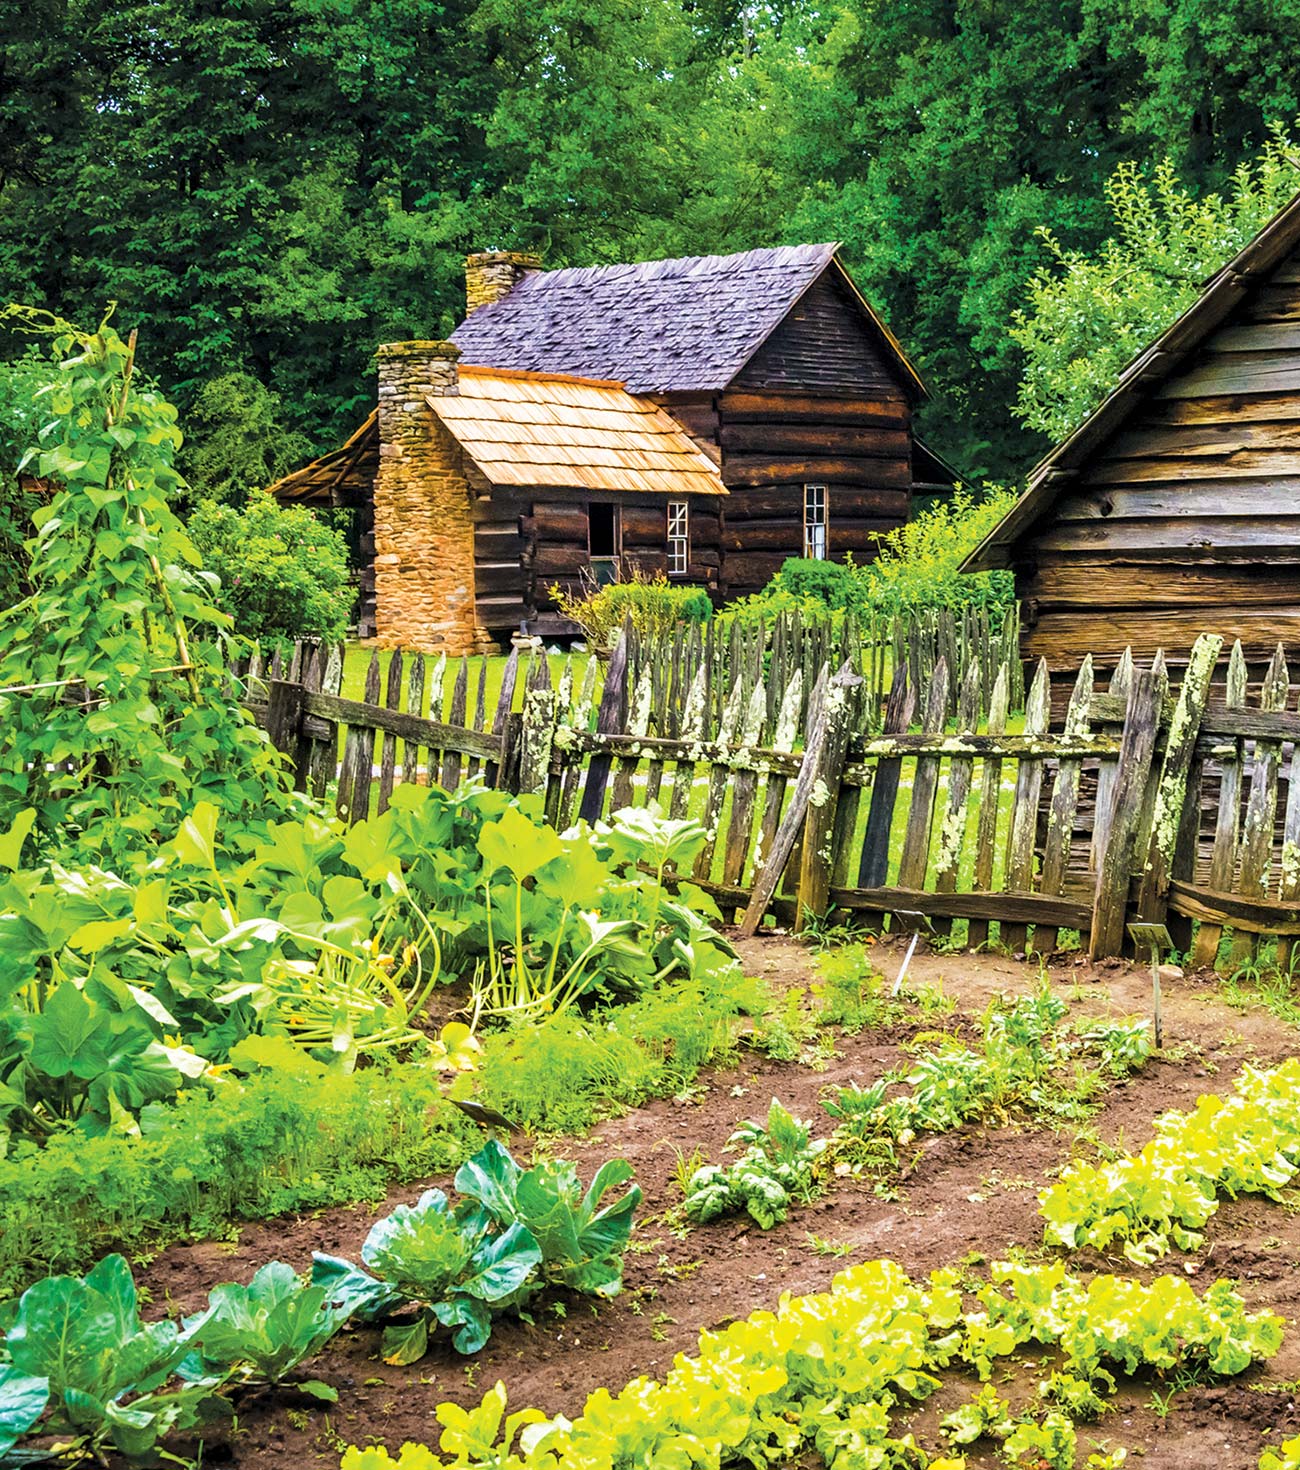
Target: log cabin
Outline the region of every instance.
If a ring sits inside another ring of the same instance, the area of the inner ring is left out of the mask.
[[[386,643],[452,652],[488,647],[517,629],[552,636],[577,631],[557,611],[549,590],[619,576],[634,568],[705,587],[716,601],[761,589],[789,556],[870,560],[880,535],[906,521],[914,495],[951,489],[952,473],[913,433],[913,413],[925,390],[901,347],[854,285],[832,244],[754,250],[738,254],[545,272],[536,257],[512,251],[474,254],[466,262],[467,317],[447,342],[398,342],[378,349],[378,408],[345,444],[270,487],[281,501],[353,507],[361,523],[361,632]]]
[[[1065,678],[1089,652],[1100,669],[1113,668],[1128,646],[1139,660],[1164,650],[1171,664],[1182,664],[1200,632],[1221,633],[1227,650],[1239,638],[1251,670],[1260,673],[1279,641],[1300,648],[1300,200],[1298,195],[1207,283],[1192,306],[1127,367],[1111,393],[1084,423],[1035,468],[1022,497],[965,562],[963,571],[1013,568],[1023,608],[1022,654]]]

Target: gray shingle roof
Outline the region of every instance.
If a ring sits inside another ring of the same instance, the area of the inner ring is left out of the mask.
[[[524,278],[503,300],[479,308],[451,335],[466,363],[489,367],[561,373],[623,382],[630,392],[718,391],[726,387],[836,254],[836,244],[816,244],[752,250],[737,254],[539,272]]]

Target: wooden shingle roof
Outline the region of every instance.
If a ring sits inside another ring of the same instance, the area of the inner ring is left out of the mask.
[[[357,430],[339,447],[299,468],[269,487],[269,493],[281,502],[306,503],[335,506],[352,503],[368,494],[378,468],[378,440],[377,411],[372,411]]]
[[[689,496],[726,494],[718,469],[672,417],[651,400],[630,394],[618,383],[561,375],[460,367],[458,393],[430,396],[426,401],[480,472],[494,485]],[[270,491],[278,500],[338,505],[368,494],[378,465],[378,415],[372,412],[345,444],[280,480]]]
[[[492,484],[685,495],[726,494],[717,468],[672,418],[651,400],[630,394],[620,383],[544,373],[529,373],[461,367],[458,394],[429,397],[428,402],[474,463]]]
[[[623,382],[632,394],[722,390],[729,385],[814,282],[829,268],[842,277],[906,381],[922,392],[921,381],[896,340],[860,294],[836,258],[837,243],[759,249],[733,254],[528,273],[503,299],[478,308],[451,334],[465,364],[567,374]]]

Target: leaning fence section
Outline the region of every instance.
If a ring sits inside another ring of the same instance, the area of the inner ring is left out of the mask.
[[[1234,968],[1266,954],[1287,967],[1300,932],[1300,714],[1290,708],[1290,670],[1280,648],[1262,688],[1249,692],[1240,647],[1223,657],[1219,639],[1201,638],[1175,685],[1162,656],[1140,669],[1127,656],[1102,688],[1085,659],[1063,714],[1053,719],[1047,667],[1032,669],[1018,711],[1019,663],[938,652],[919,677],[909,656],[890,660],[887,685],[874,691],[857,644],[786,621],[781,630],[695,631],[669,645],[625,633],[608,662],[548,658],[541,650],[515,651],[503,665],[394,653],[385,667],[372,655],[361,700],[341,696],[341,651],[308,647],[238,672],[247,702],[294,767],[295,779],[352,821],[383,811],[404,781],[453,787],[472,777],[534,796],[560,828],[642,805],[703,827],[705,843],[691,871],[674,874],[709,891],[746,933],[772,918],[801,929],[833,913],[896,929],[922,928],[975,946],[994,940],[1016,952],[1049,952],[1073,935],[1095,956],[1123,953],[1130,922],[1162,922],[1199,963]]]

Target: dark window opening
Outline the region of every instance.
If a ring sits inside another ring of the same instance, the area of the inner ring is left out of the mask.
[[[619,517],[618,506],[587,506],[587,534],[590,539],[590,549],[592,556],[619,556]]]
[[[590,571],[597,584],[604,585],[617,580],[620,550],[618,509],[615,505],[604,503],[590,503],[588,510]]]
[[[618,556],[618,534],[617,507],[611,504],[601,504],[593,503],[588,506],[589,534],[589,552],[592,558],[611,558]]]

